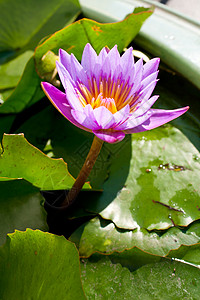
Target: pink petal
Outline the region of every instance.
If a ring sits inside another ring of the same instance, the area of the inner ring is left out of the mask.
[[[78,61],[74,55],[72,53],[71,55],[71,75],[74,81],[77,81],[82,83],[86,86],[88,87],[88,78],[85,71],[84,70],[82,66]]]
[[[71,76],[64,66],[59,62],[58,61],[56,62],[56,66],[60,79],[62,84],[65,90],[66,88],[66,82],[68,82],[68,81],[73,85],[75,85]]]
[[[106,107],[102,106],[95,109],[94,110],[94,114],[95,118],[101,129],[107,129],[112,128],[112,127],[115,122],[114,116],[113,115]]]
[[[104,130],[101,130],[97,131],[93,131],[94,134],[99,138],[106,142],[111,143],[115,143],[119,142],[123,140],[125,136],[125,133],[121,131],[110,131]]]
[[[143,101],[140,105],[138,103],[139,108],[135,111],[134,111],[132,115],[134,118],[144,115],[147,111],[148,110],[150,109],[152,105],[156,102],[159,97],[160,96],[156,95],[152,97],[151,98],[146,100],[147,101]]]
[[[87,70],[88,75],[92,75],[94,70],[94,65],[96,64],[97,60],[97,55],[95,51],[89,43],[87,43],[83,51],[82,57],[81,64],[83,67],[86,72]]]
[[[180,116],[186,112],[189,108],[189,106],[183,108],[172,110],[152,109],[149,111],[152,113],[149,119],[147,120],[142,124],[138,126],[128,130],[123,131],[127,134],[139,132],[141,132],[153,129],[158,127]]]
[[[119,129],[122,130],[126,133],[129,131],[127,130],[131,130],[136,127],[137,127],[142,124],[147,120],[149,119],[152,113],[151,110],[148,110],[145,114],[141,115],[140,115],[136,117],[133,115],[129,117],[127,122],[125,122],[124,126],[119,126],[118,130]]]
[[[42,82],[41,85],[46,95],[58,111],[73,124],[78,127],[84,130],[88,131],[85,127],[79,124],[73,117],[71,111],[71,107],[68,102],[66,98],[66,95],[62,92],[49,83],[45,82]]]
[[[67,69],[70,74],[71,74],[71,55],[66,52],[65,50],[61,49],[59,49],[59,55],[60,63]]]
[[[159,65],[160,59],[161,58],[155,58],[153,59],[152,59],[144,64],[143,69],[143,77],[142,77],[143,79],[147,77],[151,74],[157,71]]]
[[[105,48],[106,47],[102,48],[102,49],[99,54],[97,59],[98,63],[102,66],[108,54],[108,53]]]
[[[134,104],[141,102],[142,105],[144,101],[145,102],[150,98],[153,91],[154,90],[158,80],[154,80],[156,81],[151,82],[148,86],[139,93],[139,97],[135,103]]]
[[[158,75],[159,71],[157,71],[153,73],[149,75],[149,76],[142,80],[141,85],[141,89],[145,89],[150,83],[156,80]]]
[[[142,78],[143,62],[143,59],[140,59],[135,63],[134,67],[135,65],[135,76],[131,78],[130,79],[130,83],[129,83],[130,85],[133,84],[133,88],[131,89],[130,94],[134,94],[140,87]]]
[[[113,115],[115,120],[115,124],[114,128],[117,130],[121,130],[121,127],[124,126],[125,126],[127,120],[128,120],[130,112],[130,107],[128,103],[127,105],[120,110],[118,111]]]
[[[65,83],[65,89],[66,97],[68,100],[69,105],[74,109],[76,109],[80,111],[84,110],[83,109],[83,106],[80,101],[79,98],[79,97],[72,83],[68,80],[66,80]]]
[[[124,54],[122,56],[120,62],[121,66],[123,71],[122,70],[122,75],[124,79],[125,82],[128,81],[129,78],[134,78],[135,74],[134,57],[132,52],[133,48],[131,46],[130,48],[126,50]]]
[[[76,121],[86,128],[90,129],[89,130],[89,131],[93,130],[97,130],[101,129],[101,126],[99,126],[95,118],[93,109],[92,109],[91,105],[87,105],[83,110],[83,111],[76,110],[72,110],[72,115]]]

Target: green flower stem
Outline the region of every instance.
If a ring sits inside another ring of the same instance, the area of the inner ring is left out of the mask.
[[[92,145],[82,168],[75,182],[64,201],[63,200],[62,207],[63,207],[71,205],[75,200],[81,190],[89,175],[92,169],[99,154],[103,144],[103,141],[95,136],[94,137]]]

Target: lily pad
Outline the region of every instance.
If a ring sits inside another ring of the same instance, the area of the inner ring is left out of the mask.
[[[138,13],[134,14],[130,14],[126,19],[120,22],[105,24],[99,23],[92,20],[86,19],[79,20],[76,22],[57,32],[38,46],[35,52],[36,67],[41,77],[48,72],[43,68],[44,64],[41,64],[41,60],[48,51],[51,50],[57,55],[60,47],[70,53],[72,53],[76,56],[78,60],[81,60],[82,53],[86,43],[90,43],[98,54],[104,45],[110,48],[117,44],[120,52],[130,43],[139,31],[144,21],[152,14],[152,10],[144,9]]]
[[[23,74],[17,86],[11,94],[6,100],[0,107],[0,113],[6,113],[4,114],[13,113],[18,113],[22,111],[23,109],[29,105],[37,90],[37,89],[40,85],[40,80],[35,70],[34,61],[33,56],[29,61],[26,66]],[[43,93],[41,93],[41,94],[38,100],[42,98],[43,97]]]
[[[7,233],[11,233],[16,229],[20,230],[24,230],[28,227],[35,229],[39,229],[43,231],[47,231],[46,216],[45,211],[43,207],[43,199],[40,193],[38,188],[33,187],[32,185],[27,182],[23,180],[14,180],[10,181],[0,182],[0,188],[1,192],[0,197],[0,207],[1,205],[0,214],[0,233],[1,231],[0,240],[0,244],[3,244],[5,241]]]
[[[82,260],[81,266],[83,287],[88,300],[93,299],[134,299],[160,299],[198,299],[200,290],[199,286],[200,284],[200,270],[196,267],[179,262],[167,261],[155,263],[143,266],[134,272],[130,272],[128,269],[123,267],[119,264],[115,264],[110,261],[109,258],[102,258],[99,260]]]
[[[199,153],[196,149],[179,130],[169,125],[166,125],[154,130],[138,134],[133,134],[131,142],[129,137],[120,143],[121,148],[117,149],[117,145],[106,145],[108,149],[114,153],[110,159],[111,165],[109,169],[108,177],[103,186],[103,192],[97,200],[89,199],[85,206],[88,211],[98,213],[105,219],[112,220],[118,228],[129,229],[144,228],[149,230],[158,229],[166,229],[175,225],[182,226],[186,226],[200,218],[200,195],[199,178],[200,174]]]
[[[78,251],[76,250],[75,246],[64,238],[37,230],[35,231],[28,229],[24,232],[17,231],[13,234],[9,234],[5,245],[0,250],[0,297],[2,300],[11,299],[22,299],[20,300],[35,299],[49,300],[52,299],[86,299],[82,287],[80,277],[80,271]]]
[[[22,74],[26,64],[33,54],[33,51],[29,50],[30,51],[25,51],[24,53],[20,55],[16,58],[2,65],[0,65],[0,75],[1,79],[0,84],[0,89],[5,89],[12,88],[16,86]]]
[[[0,159],[0,175],[4,181],[6,176],[7,180],[14,178],[18,179],[22,178],[30,182],[34,185],[44,190],[63,189],[69,189],[73,185],[74,181],[73,177],[69,173],[67,168],[67,164],[61,159],[52,159],[33,146],[25,139],[23,133],[18,135],[4,135],[2,146],[2,153]],[[89,187],[87,184],[84,186]]]
[[[164,233],[158,232],[149,232],[144,229],[136,229],[132,231],[126,230],[118,230],[112,222],[107,222],[96,217],[78,229],[70,238],[70,240],[75,242],[79,248],[79,252],[82,257],[90,257],[93,253],[98,252],[106,254],[111,254],[114,252],[122,252],[125,250],[129,250],[136,247],[144,251],[155,255],[166,256],[168,255],[169,251],[173,249],[173,254],[170,254],[170,257],[177,257],[176,253],[182,244],[189,245],[195,244],[200,242],[200,224],[192,225],[190,229],[184,233],[179,228],[171,228]]]
[[[80,8],[77,0],[66,1],[60,0],[44,0],[37,2],[30,0],[24,2],[23,0],[18,0],[17,2],[14,0],[2,0],[0,3],[0,45],[1,43],[0,51],[13,50],[18,50],[25,47],[32,46],[32,49],[40,40],[40,39],[49,34],[50,34],[66,25],[67,22],[73,18],[80,10]]]

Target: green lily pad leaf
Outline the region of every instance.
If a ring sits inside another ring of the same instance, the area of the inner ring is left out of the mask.
[[[120,143],[115,145],[104,145],[110,150],[111,158],[111,165],[109,170],[108,177],[103,186],[103,192],[96,201],[89,199],[85,206],[89,211],[98,213],[105,219],[112,220],[118,228],[130,229],[141,228],[145,228],[149,230],[158,229],[166,229],[174,225],[185,226],[200,218],[200,191],[199,180],[200,174],[199,153],[196,149],[179,130],[169,125],[166,125],[154,130],[132,135],[132,141],[130,136]]]
[[[109,223],[96,217],[84,225],[79,228],[70,238],[70,240],[75,242],[78,246],[80,255],[84,257],[89,257],[95,252],[111,254],[115,251],[119,252],[123,252],[124,250],[128,250],[134,247],[137,247],[143,251],[156,255],[163,256],[167,256],[170,250],[174,249],[173,257],[177,257],[175,249],[179,249],[182,244],[189,245],[195,244],[200,242],[200,235],[196,234],[200,231],[200,224],[191,226],[190,231],[183,233],[180,229],[176,228],[171,228],[161,235],[161,232],[149,232],[144,229],[136,229],[132,231],[126,230],[118,230],[113,223]]]
[[[174,249],[169,252],[168,257],[173,258],[177,258],[197,265],[200,266],[200,243],[189,246],[190,245],[181,245],[179,249],[178,250],[174,250]],[[187,233],[191,234],[198,237],[200,236],[200,227],[198,222],[197,224],[193,224],[188,230]]]
[[[35,229],[39,229],[43,231],[47,231],[46,214],[42,204],[43,204],[43,199],[40,193],[38,188],[33,187],[32,185],[25,181],[21,180],[12,180],[14,181],[0,182],[0,191],[1,189],[0,197],[0,233],[0,244],[3,244],[5,241],[7,233],[11,233],[16,229],[20,230],[24,230],[28,227]]]
[[[25,1],[21,0],[16,1],[14,0],[2,0],[0,3],[0,51],[13,50],[18,50],[26,46],[27,47],[31,45],[32,49],[39,42],[41,38],[52,33],[56,30],[58,30],[64,26],[75,17],[80,10],[80,8],[77,0],[66,1],[60,0],[43,0],[39,2],[36,2],[32,0]]]
[[[63,189],[70,189],[74,182],[74,178],[70,175],[67,168],[67,164],[61,159],[52,159],[33,146],[25,139],[23,134],[18,135],[4,135],[2,146],[2,153],[0,157],[0,177],[7,177],[9,181],[9,179],[15,178],[17,179],[22,178],[30,182],[35,186],[40,188],[44,190]],[[84,186],[89,187],[87,184]]]
[[[93,261],[84,259],[81,264],[82,280],[84,290],[88,300],[93,299],[133,299],[133,294],[135,299],[198,299],[200,290],[199,286],[200,284],[200,270],[193,266],[179,262],[175,262],[167,261],[146,265],[140,268],[136,271],[132,272],[118,264],[114,264],[107,258],[103,258],[97,261]]]
[[[24,108],[29,106],[32,99],[37,91],[37,89],[40,85],[40,80],[35,70],[34,61],[33,57],[32,57],[27,64],[23,74],[17,86],[13,92],[0,107],[0,113],[17,113],[21,112]],[[44,95],[41,93],[39,98],[41,99]]]
[[[99,53],[103,46],[107,46],[111,49],[116,43],[120,52],[130,43],[139,31],[144,21],[152,14],[151,10],[147,11],[145,8],[144,11],[134,14],[130,14],[126,19],[121,22],[112,23],[106,24],[99,23],[92,20],[87,19],[83,19],[76,22],[57,32],[38,46],[35,52],[36,67],[41,77],[48,72],[44,67],[44,63],[41,63],[44,56],[50,50],[54,52],[57,56],[59,48],[61,48],[73,54],[80,60],[82,55],[83,50],[86,44],[89,43],[93,46],[97,53]]]
[[[29,50],[20,55],[16,58],[2,65],[0,65],[0,75],[1,79],[0,84],[0,89],[5,89],[12,88],[16,86],[24,70],[26,64],[33,54],[33,51]]]
[[[7,98],[11,95],[14,89],[15,88],[12,88],[10,89],[1,90],[0,93],[0,104],[2,105]]]
[[[5,245],[0,250],[0,267],[1,271],[0,276],[0,299],[19,299],[23,300],[30,299],[41,299],[45,300],[56,299],[85,299],[85,297],[80,278],[80,271],[78,251],[76,250],[75,246],[64,238],[37,230],[35,231],[28,229],[24,232],[17,231],[13,234],[9,234]]]

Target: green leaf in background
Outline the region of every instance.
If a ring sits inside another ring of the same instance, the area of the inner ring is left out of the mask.
[[[29,105],[37,90],[40,85],[40,80],[35,70],[34,61],[32,57],[27,64],[23,74],[19,83],[13,92],[0,107],[0,113],[16,113],[20,112],[26,107]],[[43,93],[41,93],[39,98],[41,99],[43,95]]]
[[[34,185],[44,190],[63,189],[69,189],[73,185],[74,181],[73,177],[68,173],[67,164],[61,159],[52,159],[30,144],[29,144],[22,134],[17,135],[5,135],[3,139],[2,146],[2,153],[0,157],[0,177],[7,177],[8,180],[14,178],[18,179],[22,178],[30,182]],[[84,186],[89,187],[87,184]]]
[[[39,42],[41,38],[58,30],[64,26],[76,16],[79,12],[80,8],[77,0],[43,0],[39,1],[29,0],[24,1],[22,0],[14,1],[16,0],[0,0],[0,51],[17,50],[28,46],[32,48]]]
[[[83,287],[88,300],[93,299],[97,300],[100,299],[122,299],[126,300],[131,299],[161,299],[165,300],[176,299],[198,299],[200,290],[200,270],[193,266],[186,264],[183,262],[173,262],[167,261],[155,263],[143,266],[134,272],[130,272],[128,269],[124,268],[119,264],[114,264],[107,258],[102,258],[99,260],[82,260],[81,267]]]
[[[2,65],[0,65],[0,79],[1,77],[0,84],[0,90],[5,89],[12,88],[16,86],[22,74],[26,64],[33,54],[33,51],[29,50],[20,55],[16,58]]]
[[[12,125],[16,117],[15,115],[1,115],[0,118],[0,139],[2,139],[4,133],[9,133]]]
[[[43,231],[47,231],[46,216],[45,211],[43,207],[43,199],[40,193],[38,188],[33,187],[32,185],[25,181],[21,180],[14,180],[8,181],[0,182],[0,191],[1,189],[0,198],[0,207],[1,205],[0,214],[0,244],[4,243],[6,238],[6,234],[12,232],[16,229],[20,230],[24,230],[28,227],[35,229],[39,229]]]
[[[84,19],[80,20],[57,32],[38,46],[35,52],[36,67],[41,77],[48,72],[44,68],[44,64],[41,65],[41,60],[46,53],[50,50],[54,52],[57,56],[59,48],[63,49],[70,53],[74,53],[78,60],[81,60],[82,53],[86,43],[90,43],[98,54],[102,48],[102,47],[107,46],[111,49],[117,43],[119,52],[122,52],[124,48],[130,43],[139,31],[144,21],[152,14],[151,10],[147,11],[145,8],[144,11],[136,14],[131,14],[124,20],[120,22],[115,23],[103,24],[88,19]]]
[[[73,244],[68,241],[63,237],[58,236],[36,230],[36,231],[28,229],[26,232],[21,232],[17,231],[13,234],[9,234],[5,245],[0,250],[0,298],[3,300],[12,300],[16,299],[25,300],[29,299],[50,300],[85,299],[85,297],[80,278],[80,269],[78,252]]]
[[[143,228],[150,230],[157,229],[166,229],[174,225],[185,226],[200,218],[200,189],[199,182],[200,172],[199,153],[196,149],[182,133],[178,130],[169,125],[139,134],[132,134],[132,141],[130,135],[123,141],[115,145],[104,144],[104,151],[110,152],[110,166],[107,179],[103,186],[103,191],[98,199],[89,199],[85,204],[86,209],[91,212],[100,214],[102,218],[112,220],[118,228],[128,229]]]
[[[75,242],[79,249],[80,255],[84,257],[90,257],[93,253],[98,252],[109,254],[112,254],[114,251],[121,252],[125,250],[129,250],[134,247],[137,247],[143,251],[156,255],[167,256],[170,250],[179,248],[182,244],[189,245],[195,244],[200,242],[200,224],[196,225],[192,225],[190,229],[184,233],[180,229],[176,228],[171,228],[164,233],[158,232],[149,232],[144,229],[137,229],[132,231],[126,230],[121,230],[117,229],[113,223],[109,223],[96,217],[84,225],[81,226],[70,238],[70,240]],[[176,258],[176,251],[174,250],[173,254],[169,254]]]

